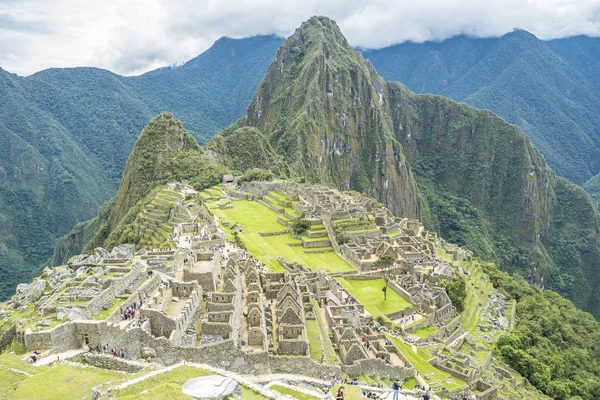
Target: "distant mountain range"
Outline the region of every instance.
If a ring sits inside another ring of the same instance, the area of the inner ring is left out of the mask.
[[[92,217],[100,205],[115,194],[122,169],[140,131],[158,112],[171,111],[202,145],[241,116],[283,39],[275,36],[259,36],[246,39],[220,39],[203,54],[179,67],[158,69],[138,77],[125,77],[95,68],[49,69],[25,78],[0,70],[0,273],[0,298],[11,292],[15,284],[29,279],[31,272],[50,257],[54,242],[78,222]],[[407,43],[378,50],[364,50],[363,54],[386,80],[399,80],[418,93],[437,93],[479,107],[488,108],[521,127],[555,170],[575,183],[582,184],[600,172],[600,76],[600,38],[578,37],[543,42],[525,31],[516,31],[500,38],[477,39],[461,36],[438,43]],[[593,179],[585,186],[595,198],[600,198],[600,186]]]
[[[382,49],[362,52],[385,79],[399,81],[418,93],[435,93],[481,108],[490,109],[508,121],[520,126],[542,153],[552,168],[560,175],[581,186],[600,171],[600,38],[578,37],[543,42],[528,32],[518,30],[498,38],[478,39],[459,36],[437,43],[406,43]]]

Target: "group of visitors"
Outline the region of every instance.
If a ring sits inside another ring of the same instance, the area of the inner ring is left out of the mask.
[[[123,311],[122,312],[122,320],[131,320],[135,319],[135,315],[137,310],[143,305],[143,301],[139,300],[138,302],[134,302]]]
[[[399,325],[402,325],[414,322],[416,319],[415,315],[413,314],[410,315],[401,317],[400,320]]]
[[[364,325],[367,326],[374,331],[378,332],[379,333],[383,333],[388,332],[387,328],[378,324],[373,320],[371,320],[371,321],[367,323],[365,321]]]
[[[126,355],[123,349],[118,350],[116,349],[118,348],[114,347],[110,350],[110,352],[113,356],[118,357],[123,359],[127,356]],[[98,353],[102,353],[107,354],[109,353],[109,346],[110,345],[106,344],[102,346],[99,343],[96,348],[96,352]],[[91,353],[92,349],[91,345],[88,345],[88,347]]]
[[[350,304],[356,304],[357,302],[356,298],[348,293],[347,291],[346,293],[347,297],[345,298],[345,302],[347,305]]]

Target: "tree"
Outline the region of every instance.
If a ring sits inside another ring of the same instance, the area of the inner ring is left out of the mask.
[[[463,275],[460,276],[456,276],[455,279],[449,282],[444,280],[441,283],[441,287],[445,288],[449,298],[459,314],[464,310],[464,301],[466,297],[466,281]]]
[[[293,234],[298,237],[304,235],[310,226],[310,222],[304,218],[303,214],[302,216],[296,217],[292,222],[290,229]]]
[[[396,260],[394,256],[388,255],[383,255],[379,257],[379,258],[374,264],[376,266],[380,268],[386,269],[390,267],[394,264]]]
[[[387,269],[395,263],[395,258],[389,255],[382,255],[375,263],[375,265],[384,269],[383,275],[384,274],[383,278],[385,283],[384,287],[382,289],[384,296],[384,301],[387,300],[387,293],[389,278],[389,272]]]

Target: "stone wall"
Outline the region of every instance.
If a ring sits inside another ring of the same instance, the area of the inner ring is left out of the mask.
[[[159,274],[154,274],[151,278],[141,285],[140,288],[134,291],[123,304],[123,307],[127,307],[133,303],[134,301],[138,302],[142,298],[141,294],[145,294],[148,296],[160,285],[161,281]],[[117,322],[121,321],[122,313],[121,307],[118,308],[109,316],[108,321],[111,322]]]
[[[388,283],[388,286],[406,300],[414,304],[415,302],[412,295],[402,288],[395,282],[390,280]]]
[[[374,375],[383,378],[393,379],[397,378],[401,380],[414,376],[415,372],[414,368],[407,368],[402,366],[386,364],[382,359],[371,358],[367,359],[359,360],[354,363],[360,365],[360,375],[372,376]]]
[[[13,325],[8,328],[9,329],[4,330],[0,330],[0,352],[9,345],[11,344],[16,333],[16,327],[17,326]]]
[[[281,356],[269,355],[270,366],[272,373],[286,373],[297,374],[301,372],[304,375],[320,379],[324,376],[330,377],[335,376],[339,378],[341,377],[341,368],[337,365],[325,365],[319,364],[307,357],[291,356]]]
[[[296,340],[284,339],[280,336],[278,343],[278,354],[293,354],[306,355],[308,351],[308,342],[305,340]]]
[[[25,347],[29,351],[44,349],[54,349],[55,352],[62,352],[68,350],[81,348],[83,345],[83,341],[84,337],[77,335],[75,323],[71,322],[67,322],[57,326],[54,328],[46,331],[36,332],[29,332],[24,335]]]
[[[162,311],[146,308],[140,308],[140,316],[148,317],[149,321],[150,329],[151,334],[156,337],[161,337],[169,338],[172,332],[176,329],[176,325],[175,320],[169,317]]]
[[[124,359],[107,354],[89,353],[85,353],[83,358],[87,363],[100,368],[111,370],[115,370],[122,371],[130,373],[134,373],[139,371],[143,369],[144,365],[138,362]]]
[[[103,309],[108,309],[113,305],[113,301],[115,297],[120,295],[135,288],[146,278],[147,274],[144,272],[140,271],[136,265],[134,265],[129,273],[120,279],[114,281],[113,284],[92,299],[87,306],[87,310],[92,314],[96,314]]]
[[[26,349],[30,351],[44,349],[51,349],[53,345],[52,338],[52,333],[49,331],[45,331],[41,332],[36,332],[25,334],[25,345]]]
[[[328,239],[323,239],[325,240],[305,241],[303,243],[303,247],[306,248],[311,248],[326,247],[331,245],[331,241]]]

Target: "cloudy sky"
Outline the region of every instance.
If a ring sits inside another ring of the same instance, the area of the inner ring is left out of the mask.
[[[600,0],[303,0],[299,1],[273,0],[0,0],[0,68],[25,76],[49,67],[96,66],[127,75],[138,74],[161,66],[179,64],[203,52],[219,37],[226,36],[238,38],[261,34],[289,35],[303,21],[315,14],[326,15],[336,20],[352,45],[369,48],[377,48],[405,41],[441,40],[461,33],[479,37],[498,36],[517,28],[528,30],[544,40],[581,34],[600,36]]]

